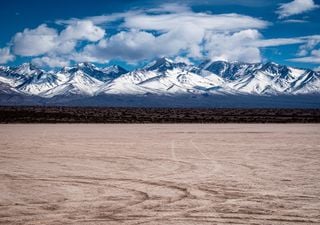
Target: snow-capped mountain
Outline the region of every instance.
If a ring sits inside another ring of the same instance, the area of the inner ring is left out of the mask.
[[[34,65],[30,63],[24,63],[20,66],[15,68],[12,68],[12,72],[16,74],[24,75],[25,76],[36,76],[42,74],[44,71],[41,70]]]
[[[180,62],[178,62],[176,63],[171,60],[167,58],[163,57],[155,60],[151,62],[144,67],[142,68],[148,71],[154,71],[163,72],[177,68],[183,69],[187,69],[188,65],[184,63]]]
[[[101,71],[109,77],[113,79],[118,77],[123,74],[130,72],[120,66],[116,65],[111,65],[113,66],[109,66],[102,69]]]
[[[34,64],[26,63],[18,67],[14,67],[0,66],[0,93],[8,95],[17,94],[27,96],[33,96],[45,98],[72,96],[129,95],[151,95],[172,96],[189,94],[194,95],[223,95],[227,94],[236,95],[253,95],[258,96],[279,95],[320,94],[320,73],[307,69],[300,69],[277,64],[272,62],[264,64],[258,63],[252,64],[237,62],[211,61],[205,61],[197,66],[183,63],[178,63],[166,58],[160,58],[151,62],[145,66],[132,71],[128,71],[117,65],[104,68],[99,68],[90,63],[80,63],[72,67],[65,67],[58,71],[52,72],[48,72],[38,68]]]
[[[238,62],[230,63],[223,61],[212,61],[208,60],[206,61],[205,61],[199,65],[199,70],[201,71],[205,70],[218,75],[223,78],[229,81],[232,81],[242,77],[248,75],[252,74],[253,71],[262,67],[264,65],[260,64],[254,64],[242,63]]]
[[[207,77],[194,73],[188,69],[191,67],[183,63],[176,63],[166,58],[160,58],[150,63],[141,69],[135,70],[119,77],[110,82],[104,89],[104,93],[109,94],[149,94],[168,95],[194,93],[205,93],[208,89],[222,85],[224,80],[213,74],[211,77]]]
[[[205,70],[218,75],[226,81],[226,86],[238,93],[259,94],[290,94],[313,93],[320,93],[319,85],[320,79],[319,73],[309,70],[290,67],[270,62],[263,64],[258,63],[252,64],[238,62],[230,63],[222,61],[211,62],[207,61],[199,65],[199,70],[201,71]]]

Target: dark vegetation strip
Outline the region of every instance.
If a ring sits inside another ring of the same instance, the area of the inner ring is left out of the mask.
[[[186,109],[180,108],[110,108],[88,107],[42,107],[20,106],[18,107],[4,106],[0,108],[0,123],[320,123],[320,109],[273,109],[269,108],[263,109],[250,109],[236,108],[232,109],[228,108],[224,109],[219,108],[215,109],[202,109],[190,108]]]

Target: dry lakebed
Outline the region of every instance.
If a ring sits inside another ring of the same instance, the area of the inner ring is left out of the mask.
[[[168,225],[215,224],[320,224],[320,124],[315,124],[0,124],[0,224],[42,224],[82,224],[86,225],[115,224],[164,224]]]

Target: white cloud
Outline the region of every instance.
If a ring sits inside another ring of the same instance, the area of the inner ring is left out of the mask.
[[[56,30],[51,28],[48,28],[47,25],[43,24],[34,29],[26,29],[22,32],[17,33],[14,37],[13,40],[13,50],[15,54],[22,56],[35,56],[43,54],[48,52],[54,49],[57,45],[56,40],[58,36],[58,34]]]
[[[256,29],[249,29],[236,32],[220,32],[203,30],[193,26],[191,29],[185,29],[175,30],[156,36],[149,32],[138,30],[123,31],[99,42],[98,44],[88,45],[80,55],[79,53],[77,61],[85,59],[94,61],[105,62],[114,58],[125,60],[132,63],[142,60],[146,60],[161,56],[176,57],[183,53],[189,58],[210,58],[214,60],[240,61],[253,62],[259,62],[261,58],[260,48],[265,47],[304,43],[305,43],[308,37],[297,38],[263,39],[262,35]]]
[[[311,53],[311,55],[315,56],[320,58],[320,49],[316,50],[313,50]]]
[[[120,20],[124,18],[143,13],[146,10],[139,10],[135,9],[137,10],[131,10],[124,12],[108,14],[109,15],[103,15],[87,17],[83,19],[73,18],[65,20],[55,20],[56,24],[61,25],[69,25],[74,24],[79,21],[86,20],[86,21],[90,21],[95,25],[103,25],[116,21]]]
[[[320,64],[320,49],[316,49],[312,50],[308,56],[296,58],[289,59],[288,61],[299,62],[309,63]]]
[[[4,64],[10,61],[13,61],[15,57],[10,53],[10,49],[7,47],[3,48],[0,48],[0,64]]]
[[[306,39],[299,37],[295,37],[297,38],[283,38],[265,39],[255,40],[251,43],[250,44],[257,47],[271,47],[285,45],[298,44],[305,43],[306,41]]]
[[[308,57],[294,58],[290,59],[287,61],[297,62],[310,63],[319,64],[320,62],[320,57],[310,56],[306,56]]]
[[[260,62],[261,58],[260,51],[258,47],[252,46],[248,43],[261,39],[261,34],[256,30],[248,29],[231,34],[227,33],[221,34],[211,33],[206,36],[204,48],[208,55],[212,60],[238,61],[250,62],[251,63]]]
[[[68,25],[66,28],[59,33],[56,29],[50,28],[45,24],[43,24],[34,29],[26,29],[22,32],[16,34],[13,39],[13,50],[16,55],[25,56],[37,56],[47,54],[65,54],[69,53],[73,51],[78,41],[84,40],[94,42],[99,40],[103,38],[106,32],[101,28],[95,25],[90,21],[78,21],[73,24]]]
[[[295,19],[287,19],[289,20],[284,20],[281,22],[286,23],[304,23],[309,22],[307,20]]]
[[[65,54],[69,54],[74,51],[74,50],[76,46],[77,42],[76,40],[62,41],[59,40],[53,52],[50,53],[50,52],[47,54],[60,54],[58,55]]]
[[[131,63],[135,63],[141,60],[147,60],[152,58],[165,56],[168,57],[174,57],[178,55],[182,52],[188,53],[188,56],[193,58],[202,57],[199,46],[204,34],[201,32],[196,32],[196,29],[190,30],[172,31],[156,36],[149,32],[134,29],[127,31],[123,31],[116,34],[107,39],[105,39],[96,44],[86,46],[81,54],[82,58],[78,56],[77,60],[82,59],[96,60],[100,62],[104,62],[114,58],[127,61]]]
[[[125,12],[117,13],[113,13],[108,15],[94,16],[85,18],[84,20],[91,21],[96,25],[107,24],[116,21],[125,21],[121,25],[122,28],[144,30],[168,31],[180,27],[186,27],[191,25],[195,25],[203,29],[213,29],[219,31],[237,31],[243,29],[255,28],[258,29],[267,27],[270,23],[261,19],[256,18],[249,16],[234,13],[224,14],[212,14],[208,12],[193,12],[191,8],[183,3],[179,4],[175,3],[165,3],[156,8],[130,10]],[[68,20],[59,20],[55,22],[58,24],[73,24],[78,21],[82,21],[82,19],[77,19],[73,18]]]
[[[142,60],[146,60],[161,56],[176,57],[182,52],[189,58],[204,58],[202,43],[204,40],[206,33],[211,32],[215,33],[236,32],[248,29],[261,29],[267,27],[269,23],[259,19],[248,16],[236,14],[222,14],[198,13],[191,11],[191,9],[183,5],[169,4],[165,4],[160,7],[143,11],[129,11],[128,13],[116,14],[105,16],[85,18],[100,24],[109,22],[115,20],[124,20],[120,27],[126,30],[118,33],[101,41],[97,44],[88,45],[79,53],[75,55],[74,60],[84,60],[104,62],[114,58],[121,59],[133,63]],[[258,51],[246,48],[250,53]],[[153,31],[158,32],[155,35]]]
[[[60,67],[69,66],[69,60],[64,59],[64,58],[57,57],[53,57],[43,56],[45,57],[36,58],[32,59],[32,63],[33,63],[38,66],[43,67]]]
[[[152,52],[156,53],[155,50],[156,46],[154,42],[155,42],[155,38],[152,34],[147,32],[141,31],[131,30],[133,31],[123,31],[116,34],[107,39],[102,40],[97,44],[87,45],[84,49],[82,53],[78,55],[75,59],[77,61],[84,59],[87,59],[87,61],[92,61],[105,62],[113,58],[120,59],[128,61],[137,61],[151,57],[152,57]]]
[[[60,35],[60,39],[64,41],[65,40],[86,40],[94,42],[99,40],[103,38],[105,34],[105,30],[99,27],[94,25],[92,21],[86,20],[82,20],[84,21],[77,21],[73,24],[68,25],[61,33]]]
[[[191,9],[187,5],[174,3],[168,3],[161,5],[157,8],[152,8],[148,10],[146,10],[147,12],[158,13],[165,13],[163,12],[172,13],[190,12],[191,12]]]
[[[320,36],[306,37],[264,39],[260,31],[271,24],[261,19],[239,14],[214,14],[207,12],[195,12],[190,8],[182,4],[165,4],[159,7],[145,10],[141,9],[107,15],[60,21],[56,22],[63,27],[61,32],[44,24],[34,29],[27,29],[15,35],[12,40],[13,51],[16,55],[36,57],[32,61],[38,65],[52,67],[67,66],[71,61],[80,62],[86,61],[93,62],[106,63],[114,58],[131,63],[135,63],[163,56],[186,62],[195,59],[209,58],[213,60],[241,61],[250,62],[259,62],[262,58],[260,49],[268,47],[293,44],[301,44],[300,49],[306,51],[303,56],[311,55],[311,49],[308,45],[311,39],[320,40]],[[105,30],[101,26],[115,29],[116,33],[107,35]]]
[[[306,40],[302,45],[300,45],[299,49],[296,55],[298,57],[294,58],[288,59],[288,61],[299,62],[309,63],[313,63],[315,64],[320,63],[320,49],[317,49],[317,47],[320,43],[320,36],[318,35],[314,35],[312,36],[308,36],[300,38]]]
[[[178,57],[176,57],[172,60],[176,63],[184,63],[188,65],[192,65],[192,62],[186,57],[176,56]]]
[[[262,61],[262,58],[260,49],[262,48],[280,46],[286,45],[303,44],[307,45],[311,40],[320,42],[320,38],[319,35],[288,38],[282,38],[264,39],[262,35],[257,30],[253,29],[248,29],[237,32],[231,33],[211,33],[205,38],[205,42],[204,47],[208,57],[214,60],[238,61],[251,62],[253,63]]]
[[[73,53],[69,58],[78,62],[85,61],[105,63],[113,59],[118,59],[133,63],[154,58],[163,56],[176,58],[183,54],[187,60],[194,59],[210,58],[214,60],[242,61],[251,62],[258,62],[262,59],[260,48],[265,47],[294,44],[305,43],[306,40],[299,38],[264,39],[258,30],[267,27],[269,23],[259,19],[248,16],[236,14],[223,14],[197,13],[183,5],[167,4],[154,9],[131,11],[126,12],[87,18],[85,20],[92,20],[94,24],[107,24],[118,20],[123,22],[118,26],[124,30],[113,35],[101,40],[97,43],[88,45],[78,52]],[[80,20],[63,21],[68,24],[76,24]]]
[[[13,40],[14,51],[16,55],[27,56],[42,56],[34,59],[35,63],[51,66],[56,66],[63,63],[64,59],[76,61],[87,61],[104,63],[112,59],[118,59],[127,61],[131,63],[135,63],[141,60],[149,60],[153,58],[165,56],[170,57],[177,57],[182,53],[188,58],[201,58],[206,57],[202,44],[208,32],[219,34],[227,32],[231,34],[239,32],[249,29],[262,29],[268,26],[269,23],[260,19],[244,15],[236,14],[222,14],[200,13],[194,12],[188,7],[182,4],[164,4],[159,7],[145,10],[133,10],[122,13],[85,18],[84,20],[74,19],[66,21],[58,21],[59,24],[63,24],[67,27],[59,33],[56,29],[50,28],[45,25],[41,25],[35,29],[26,29],[21,33],[16,34]],[[111,36],[104,38],[105,32],[98,24],[107,24],[119,20],[121,31]],[[260,54],[258,48],[243,47],[238,53],[240,58],[247,53],[258,55]],[[82,40],[93,42],[99,42],[84,45],[83,47],[77,48],[77,43]],[[228,58],[236,58],[236,51],[231,51],[225,54],[232,54],[233,56]]]
[[[297,56],[305,56],[309,54],[311,50],[312,51],[320,42],[320,38],[318,37],[310,37],[304,44],[299,47],[299,52],[298,50]]]
[[[129,17],[126,17],[124,22],[123,27],[130,28],[148,30],[154,30],[163,32],[167,32],[182,27],[186,29],[190,29],[196,26],[200,29],[206,30],[225,31],[238,31],[243,29],[256,28],[265,28],[269,23],[265,21],[255,18],[248,16],[237,14],[219,14],[217,15],[205,13],[198,13],[192,12],[186,11],[188,12],[172,13],[168,13],[155,15],[149,14],[144,14],[133,15]]]
[[[319,7],[319,6],[315,4],[313,0],[293,0],[292,2],[286,3],[281,4],[276,12],[279,16],[277,16],[281,19],[306,12],[309,11],[313,10]]]

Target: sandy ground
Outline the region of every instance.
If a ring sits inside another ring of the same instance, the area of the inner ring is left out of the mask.
[[[190,124],[110,125],[79,125],[53,125],[41,124],[0,125],[0,224],[83,224],[87,225],[100,224],[178,224],[320,224],[320,124],[267,124],[228,124],[194,125]]]

